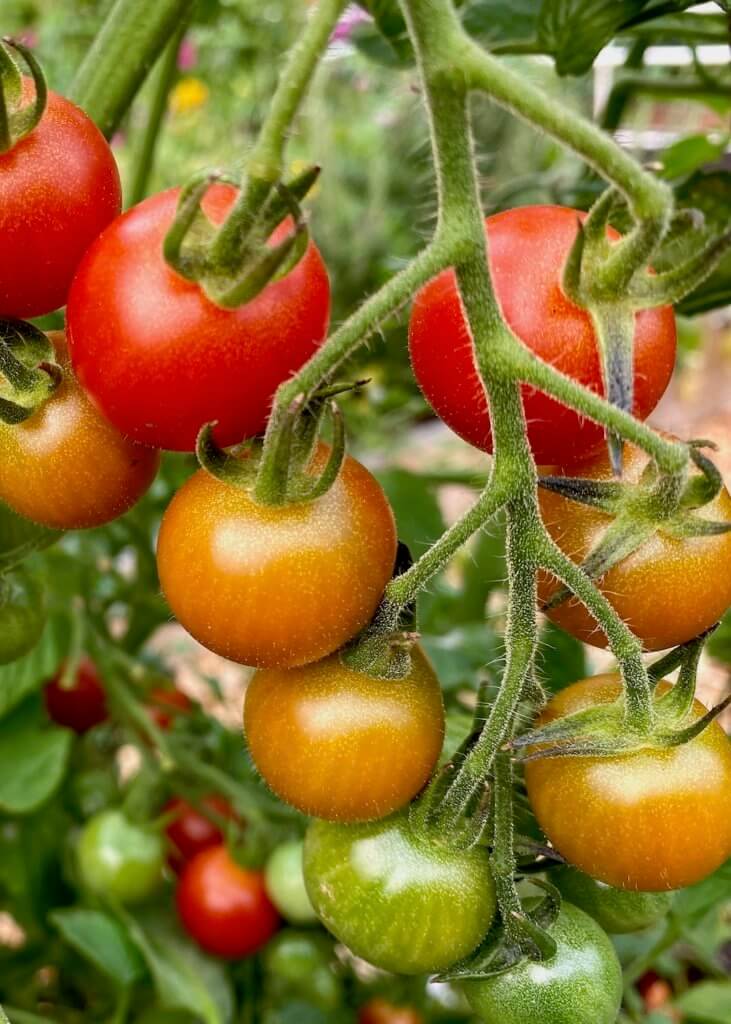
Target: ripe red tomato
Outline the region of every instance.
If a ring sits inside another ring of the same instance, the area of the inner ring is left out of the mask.
[[[358,1015],[358,1024],[423,1024],[424,1018],[415,1008],[407,1006],[398,1006],[382,998],[373,998],[362,1006]]]
[[[280,919],[267,894],[262,872],[243,869],[231,859],[224,844],[201,851],[184,868],[177,887],[176,900],[182,923],[187,931],[205,951],[224,958],[238,959],[254,953],[265,945],[278,928]]]
[[[116,427],[138,442],[165,449],[192,451],[201,426],[217,420],[216,441],[226,446],[263,432],[275,388],[312,355],[326,334],[329,315],[329,280],[319,252],[312,241],[297,266],[283,278],[270,283],[257,297],[234,311],[224,310],[207,299],[200,287],[177,274],[163,259],[162,244],[175,212],[179,190],[173,189],[147,199],[117,219],[89,250],[74,279],[67,314],[72,360],[80,381]],[[203,202],[204,211],[216,225],[224,220],[238,193],[231,185],[212,185]],[[281,241],[291,227],[286,221],[272,236]]]
[[[0,250],[4,254],[0,264],[0,317],[23,319],[40,316],[64,305],[73,275],[85,251],[98,235],[118,214],[121,208],[121,187],[115,160],[103,135],[82,110],[60,95],[49,91],[46,109],[38,125],[6,153],[0,154]],[[29,79],[24,79],[23,92],[24,103],[32,102],[33,86]]]
[[[380,486],[366,469],[353,459],[347,457],[333,487],[317,500],[281,506],[258,506],[247,492],[221,482],[202,470],[195,473],[175,495],[163,518],[156,554],[162,587],[173,612],[186,629],[206,647],[234,661],[259,667],[292,667],[321,659],[343,645],[371,620],[394,567],[397,537],[392,511]],[[321,470],[329,452],[321,445],[312,467]]]
[[[175,815],[165,831],[172,848],[168,860],[175,871],[180,871],[186,863],[203,850],[219,845],[223,842],[223,834],[214,822],[193,805],[180,798],[174,798],[165,805],[163,813]],[[234,818],[234,812],[226,798],[213,793],[202,800],[202,804],[226,818]]]
[[[193,706],[191,700],[181,691],[175,688],[158,687],[151,690],[148,696],[148,711],[150,716],[160,729],[167,731],[171,726],[178,715],[190,712]]]
[[[620,616],[640,639],[646,650],[661,650],[687,642],[717,622],[731,604],[731,574],[725,569],[731,562],[731,533],[676,539],[661,530],[604,575],[598,585]],[[541,513],[547,529],[560,548],[578,563],[594,548],[612,520],[608,514],[541,488],[539,495]],[[586,609],[578,600],[571,598],[547,612],[550,619],[582,641],[598,647],[606,647],[606,638]],[[717,497],[695,513],[699,518],[731,523],[731,494],[723,487]],[[606,453],[574,467],[571,474],[591,479],[612,480],[612,473]],[[627,445],[624,450],[624,479],[636,483],[647,464],[648,456],[639,450]],[[542,573],[539,578],[539,599],[544,603],[559,586],[551,575]]]
[[[513,332],[540,358],[600,394],[604,393],[600,356],[590,315],[567,298],[561,287],[562,270],[584,213],[559,206],[529,206],[508,210],[486,219],[491,274],[502,313]],[[461,305],[454,270],[448,269],[429,282],[415,296],[409,328],[409,343],[414,373],[427,399],[444,422],[469,443],[491,452],[492,437],[485,395],[476,369],[471,342]],[[537,463],[570,462],[602,447],[604,429],[542,393],[524,386],[523,399],[531,446]],[[676,333],[672,307],[659,307],[636,314],[634,369],[634,414],[643,419],[652,411],[667,387],[675,363]],[[615,239],[620,236],[610,228],[608,237]]]
[[[97,411],[75,379],[69,366],[62,332],[52,332],[50,336],[64,372],[63,380],[50,398],[28,419],[17,425],[0,424],[0,498],[21,515],[54,529],[77,529],[98,526],[117,518],[134,505],[149,488],[159,468],[159,453],[126,439]]]
[[[716,721],[695,738],[682,746],[665,749],[650,747],[637,752],[609,757],[560,757],[534,760],[525,765],[525,777],[530,802],[543,831],[566,860],[588,875],[617,888],[649,892],[675,889],[693,884],[710,874],[731,855],[731,743]],[[622,692],[619,676],[603,675],[577,682],[556,694],[537,720],[541,725],[592,706],[613,703]],[[696,700],[692,713],[693,720],[704,715],[707,709]],[[660,683],[660,693],[668,690],[670,683]]]
[[[105,692],[95,665],[90,659],[85,657],[80,661],[72,687],[64,688],[61,684],[63,666],[59,671],[47,684],[44,691],[45,704],[49,717],[58,724],[70,728],[80,735],[108,718],[108,711]]]
[[[354,822],[382,818],[408,803],[425,786],[440,755],[444,733],[444,715],[440,685],[425,655],[418,646],[412,650],[412,668],[409,676],[396,682],[376,679],[346,667],[336,654],[320,662],[289,670],[270,669],[257,672],[247,690],[244,713],[245,732],[252,758],[265,781],[278,796],[307,815],[334,821]]]

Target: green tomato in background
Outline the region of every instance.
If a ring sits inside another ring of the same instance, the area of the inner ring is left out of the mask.
[[[622,974],[620,964],[609,937],[590,916],[568,903],[563,903],[558,917],[549,930],[557,945],[557,951],[552,958],[539,962],[526,959],[504,973],[484,979],[475,979],[464,983],[464,991],[473,1010],[488,1024],[615,1024],[622,1000]]]
[[[667,916],[674,898],[674,892],[641,892],[617,889],[593,878],[573,867],[562,866],[550,873],[550,879],[568,901],[587,913],[606,931],[613,934],[623,934],[645,929]]]
[[[341,1002],[342,994],[340,981],[332,968],[333,956],[332,941],[321,932],[286,929],[272,939],[263,953],[264,966],[275,988],[290,996],[294,995],[325,1009],[335,1009]]]
[[[152,893],[160,882],[165,853],[164,843],[159,834],[129,821],[120,809],[104,811],[91,818],[84,827],[79,838],[77,852],[80,874],[84,884],[94,891],[125,903],[141,902]]]
[[[23,569],[18,569],[0,576],[0,664],[10,663],[30,652],[40,639],[46,620],[46,612],[44,591],[38,582]]]
[[[285,919],[294,924],[309,924],[317,921],[317,916],[307,893],[303,870],[303,842],[298,839],[280,844],[270,856],[265,869],[265,881],[267,890],[271,900]]]
[[[408,812],[401,812],[386,819],[357,825],[343,825],[321,821],[311,823],[305,839],[304,866],[307,889],[316,912],[327,928],[356,954],[378,967],[401,974],[418,974],[443,970],[472,951],[488,931],[496,909],[495,890],[486,850],[479,846],[466,851],[454,849],[439,839],[417,834],[409,825]]]

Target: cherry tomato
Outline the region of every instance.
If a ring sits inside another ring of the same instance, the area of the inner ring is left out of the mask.
[[[280,280],[269,283],[259,295],[236,310],[224,310],[208,300],[198,285],[179,276],[163,259],[162,245],[175,213],[179,189],[173,189],[151,197],[118,218],[92,246],[77,272],[70,294],[67,315],[73,364],[82,383],[117,429],[139,442],[159,448],[192,451],[201,426],[217,420],[216,440],[226,446],[263,432],[276,387],[307,361],[325,337],[329,318],[329,280],[317,247],[311,242],[299,263]],[[222,223],[238,195],[236,188],[220,184],[212,186],[203,200],[203,210],[214,224]],[[281,241],[292,228],[287,221],[273,234],[273,241]]]
[[[156,832],[130,822],[120,810],[105,810],[89,820],[81,832],[77,848],[79,871],[84,884],[91,890],[126,903],[140,902],[150,896],[160,883],[164,856],[164,843]]]
[[[342,986],[332,967],[333,955],[332,941],[320,932],[286,929],[275,936],[267,946],[263,958],[268,979],[274,992],[287,997],[288,1001],[298,997],[322,1009],[336,1010],[342,1001]]]
[[[382,998],[373,998],[360,1009],[358,1016],[358,1024],[424,1024],[424,1019],[418,1011],[412,1007],[404,1006],[398,1006]]]
[[[33,649],[41,637],[46,621],[46,613],[44,593],[42,588],[35,579],[21,568],[0,576],[0,666],[12,662],[23,656]]]
[[[564,903],[557,919],[549,930],[557,945],[557,951],[552,958],[539,962],[524,960],[506,972],[488,978],[466,981],[464,991],[471,1006],[481,1019],[492,1024],[615,1024],[622,1000],[622,972],[617,956],[608,937],[591,917],[569,903]]]
[[[629,556],[610,569],[601,579],[600,588],[620,616],[641,640],[646,650],[660,650],[685,643],[716,623],[731,604],[731,574],[724,569],[731,561],[731,532],[719,534],[678,539],[661,530]],[[542,516],[550,534],[565,553],[578,563],[595,546],[612,521],[608,514],[542,489],[539,497]],[[606,646],[606,638],[586,609],[576,599],[570,599],[549,611],[548,615],[557,624],[584,642],[600,647]],[[695,513],[698,517],[731,524],[731,496],[724,486],[714,499]],[[603,455],[573,468],[572,475],[601,480],[612,480],[607,454]],[[624,477],[631,482],[638,481],[649,458],[637,448],[625,446]],[[539,580],[539,600],[546,601],[558,586],[553,577],[543,573]]]
[[[278,928],[279,917],[267,894],[262,873],[241,867],[233,861],[224,844],[201,851],[185,867],[180,877],[176,895],[178,910],[185,929],[205,951],[224,958],[238,959],[252,954],[265,945]]]
[[[148,489],[158,470],[159,454],[124,437],[96,410],[69,369],[63,333],[53,331],[50,335],[64,371],[63,379],[53,395],[26,421],[15,425],[0,424],[0,498],[21,515],[54,529],[78,529],[102,525],[120,516],[135,504]]]
[[[252,758],[266,782],[279,797],[310,816],[339,821],[360,821],[382,818],[408,803],[426,784],[441,752],[444,734],[444,713],[440,686],[432,668],[420,647],[413,650],[410,674],[397,682],[377,679],[346,667],[336,653],[325,660],[294,669],[268,669],[257,672],[247,691],[244,712],[245,732]]]
[[[84,112],[64,97],[49,91],[46,109],[38,125],[7,152],[0,154],[0,249],[3,253],[0,269],[0,317],[26,319],[43,315],[64,305],[73,275],[85,251],[98,235],[118,214],[121,208],[121,185],[114,157],[104,137]],[[32,102],[33,86],[28,78],[23,81],[24,103]]]
[[[518,338],[540,358],[597,393],[605,394],[597,340],[589,314],[566,297],[561,286],[562,270],[577,232],[577,223],[587,215],[568,208],[556,206],[528,206],[502,212],[486,219],[490,268],[497,297],[505,320]],[[424,286],[415,296],[409,328],[409,342],[413,369],[424,394],[443,421],[469,443],[491,452],[492,436],[486,399],[475,365],[473,349],[461,305],[454,270],[446,270]],[[524,386],[523,397],[529,439],[537,463],[567,463],[603,447],[604,429],[542,393]],[[659,307],[637,313],[634,346],[634,414],[643,419],[653,410],[666,388],[675,365],[676,333],[672,307]],[[612,240],[620,237],[611,228],[607,234]]]
[[[371,620],[394,567],[396,539],[394,517],[383,491],[368,471],[352,458],[347,458],[333,487],[317,500],[276,507],[256,505],[248,493],[221,482],[202,470],[194,474],[174,497],[162,520],[157,554],[161,585],[175,616],[194,637],[211,650],[240,663],[260,667],[293,667],[323,658],[348,641]],[[317,452],[313,467],[321,469],[328,454],[324,445]]]
[[[295,924],[308,924],[318,920],[306,891],[303,870],[303,843],[298,839],[279,844],[275,849],[267,861],[265,872],[266,887],[271,900],[282,916],[288,921]]]
[[[706,877],[731,855],[731,744],[716,721],[687,744],[661,750],[652,747],[615,757],[562,757],[539,759],[526,763],[525,776],[530,803],[545,834],[568,862],[587,874],[616,888],[649,892],[682,888]],[[537,721],[542,724],[587,708],[617,701],[622,691],[618,675],[601,675],[575,683],[556,694]],[[695,700],[691,719],[702,717],[707,709]],[[661,683],[659,693],[665,692],[671,684]]]
[[[191,700],[181,691],[175,688],[156,687],[151,690],[148,696],[148,712],[159,728],[165,731],[170,729],[174,721],[179,715],[189,713],[193,707]]]
[[[667,916],[673,901],[673,894],[666,892],[638,892],[618,889],[594,879],[570,866],[563,866],[551,872],[550,878],[567,900],[587,913],[606,931],[613,934],[623,934],[645,929]]]
[[[166,804],[163,813],[175,815],[165,831],[172,848],[168,861],[177,872],[199,852],[222,843],[224,837],[219,827],[200,810],[181,798],[174,798]],[[234,818],[233,808],[224,797],[212,793],[201,801],[204,806],[225,818]]]
[[[64,670],[63,666],[54,678],[48,682],[44,691],[45,703],[48,715],[56,723],[82,734],[108,718],[108,711],[105,692],[95,665],[89,658],[83,658],[80,662],[72,684],[69,688],[61,685]]]
[[[495,912],[495,891],[486,850],[479,846],[466,851],[454,850],[440,838],[430,839],[414,834],[403,812],[381,821],[349,826],[321,821],[312,822],[306,835],[304,863],[306,886],[314,907],[324,925],[354,953],[378,967],[401,974],[418,974],[443,970],[472,951],[487,932]]]

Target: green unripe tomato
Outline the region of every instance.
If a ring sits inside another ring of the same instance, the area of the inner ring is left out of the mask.
[[[596,880],[572,867],[563,866],[551,872],[550,878],[567,900],[587,913],[606,931],[613,934],[621,934],[642,930],[652,925],[667,915],[674,899],[674,892],[641,892],[617,889],[603,882]]]
[[[615,1024],[622,1000],[622,972],[616,953],[607,935],[591,917],[569,903],[563,903],[558,917],[549,932],[558,944],[554,957],[541,962],[524,960],[506,972],[489,978],[472,980],[464,983],[464,990],[471,1007],[480,1018],[490,1024]]]
[[[318,821],[311,823],[305,839],[304,864],[306,887],[316,912],[328,929],[357,955],[383,969],[404,974],[418,974],[443,970],[472,951],[487,932],[495,912],[495,890],[486,851],[481,846],[466,851],[456,850],[438,839],[417,834],[409,825],[407,812],[400,812],[386,819],[352,826]]]
[[[303,871],[303,843],[298,839],[280,844],[270,856],[265,868],[265,883],[270,898],[284,918],[293,924],[309,924],[317,921],[317,916],[307,893]]]
[[[0,664],[7,664],[16,660],[28,653],[39,641],[46,622],[46,612],[44,592],[38,582],[23,569],[17,569],[0,577]]]
[[[321,932],[286,929],[273,938],[266,948],[263,955],[265,969],[276,987],[291,995],[299,996],[325,1009],[337,1008],[341,1000],[341,984],[332,967],[333,954],[332,941]]]
[[[77,851],[80,874],[85,885],[97,892],[108,895],[122,903],[140,902],[150,895],[160,882],[165,850],[163,841],[157,833],[130,822],[120,810],[106,810],[91,818],[84,827],[79,838]]]

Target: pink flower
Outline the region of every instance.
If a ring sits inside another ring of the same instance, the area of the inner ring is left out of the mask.
[[[365,23],[371,20],[369,15],[361,8],[355,5],[351,5],[346,11],[336,26],[332,34],[331,41],[343,41],[348,39],[358,25]]]
[[[198,54],[196,45],[194,41],[190,36],[186,36],[182,41],[178,52],[177,61],[178,69],[182,71],[189,71],[196,66],[198,59]]]

